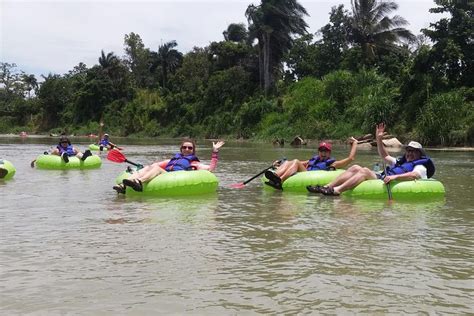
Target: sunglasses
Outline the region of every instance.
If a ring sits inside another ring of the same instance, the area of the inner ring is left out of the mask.
[[[193,150],[194,148],[191,146],[182,146],[181,149]]]
[[[62,141],[59,143],[68,143],[68,141]]]
[[[406,149],[406,152],[409,153],[413,153],[417,151],[418,150],[412,149]]]

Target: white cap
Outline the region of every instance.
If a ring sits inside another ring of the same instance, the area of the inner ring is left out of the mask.
[[[426,155],[424,150],[421,144],[415,141],[411,141],[408,143],[409,144],[403,147],[408,148],[412,148],[420,151],[423,156],[425,156]]]

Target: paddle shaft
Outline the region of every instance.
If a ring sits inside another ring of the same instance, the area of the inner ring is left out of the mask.
[[[392,195],[390,183],[386,183],[387,190],[388,196],[389,201],[392,200]],[[385,160],[383,163],[384,175],[385,175],[384,178],[386,175],[386,169]]]
[[[271,166],[266,168],[260,172],[249,179],[243,182],[243,185],[245,185],[253,180],[258,177],[265,173],[266,171],[273,167],[273,165]]]
[[[138,164],[128,160],[129,159],[125,159],[124,162],[131,164],[137,167],[141,167],[143,165],[139,164]]]

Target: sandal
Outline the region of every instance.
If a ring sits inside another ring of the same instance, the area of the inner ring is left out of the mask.
[[[83,161],[85,161],[88,157],[92,156],[92,154],[90,150],[86,150],[83,155],[81,159]]]
[[[67,163],[69,162],[69,158],[67,153],[64,152],[61,156],[64,162]]]
[[[274,172],[270,170],[267,170],[265,173],[265,177],[276,185],[281,187],[282,183],[281,178]]]
[[[136,191],[141,192],[143,191],[143,186],[141,181],[137,179],[132,180],[128,179],[123,179],[122,183],[123,183],[124,186],[130,186],[132,189]]]
[[[323,190],[327,189],[329,187],[325,186],[321,186],[319,185],[313,186],[310,185],[306,187],[309,192],[314,193],[323,193]]]
[[[4,178],[8,173],[8,170],[4,168],[0,168],[0,179]]]
[[[120,184],[113,186],[113,189],[116,190],[117,193],[121,194],[125,194],[126,192],[126,188],[123,184]]]
[[[269,180],[271,181],[266,181],[265,184],[270,186],[278,190],[283,190],[281,183],[278,184],[273,182],[274,181]]]
[[[326,187],[321,189],[321,193],[324,195],[331,196],[338,196],[339,194],[334,191],[334,188],[330,187]]]

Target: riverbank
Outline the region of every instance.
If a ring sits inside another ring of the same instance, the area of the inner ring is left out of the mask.
[[[9,134],[0,134],[0,138],[56,138],[59,137],[55,135],[41,134],[27,134],[26,136],[17,134],[7,133]],[[429,151],[439,151],[462,152],[474,152],[474,147],[446,147],[424,147]],[[229,139],[223,138],[227,141],[244,142],[267,143],[270,141],[250,139]],[[305,146],[314,147],[321,141],[314,139],[306,139],[306,145],[298,145],[301,146]],[[97,136],[92,137],[87,135],[77,135],[73,136],[71,135],[68,137],[75,138],[82,138],[97,139]],[[347,142],[344,140],[332,140],[333,143],[340,144],[344,144]],[[128,137],[114,136],[114,139],[132,139],[135,137]],[[169,139],[169,137],[146,137],[152,139]],[[286,146],[291,147],[289,141]],[[364,148],[360,148],[360,150],[364,150]]]

